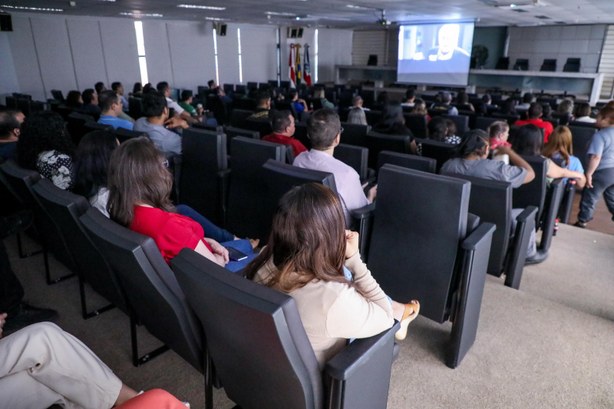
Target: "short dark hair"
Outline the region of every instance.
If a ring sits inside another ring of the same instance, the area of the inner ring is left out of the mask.
[[[16,111],[7,111],[5,112],[0,112],[0,139],[4,139],[9,137],[11,132],[15,129],[20,129],[20,124],[16,117]]]
[[[415,98],[416,94],[416,90],[413,88],[411,88],[406,91],[405,98],[409,100],[410,99]]]
[[[118,88],[122,87],[122,83],[118,81],[111,83],[111,88],[113,91],[117,91],[118,89]]]
[[[534,97],[532,93],[528,92],[524,94],[522,98],[523,103],[530,103],[532,102]]]
[[[70,91],[69,91],[66,97],[65,104],[68,107],[78,107],[80,104],[79,100],[81,97],[81,93],[77,90],[72,90]]]
[[[160,116],[164,112],[164,108],[167,107],[167,103],[166,99],[163,94],[158,92],[152,91],[144,95],[143,100],[143,115],[147,117],[155,117]]]
[[[307,133],[308,137],[311,141],[312,147],[317,150],[323,150],[331,147],[336,137],[339,133],[341,128],[340,120],[338,114],[333,110],[324,108],[314,112],[309,118],[307,122]]]
[[[271,99],[271,94],[269,90],[262,90],[258,92],[257,97],[257,104],[261,105],[260,104],[270,99]]]
[[[209,88],[212,88],[212,85],[215,84],[215,81],[212,79],[207,82]]]
[[[110,110],[113,104],[118,102],[120,99],[119,95],[116,94],[115,91],[108,90],[104,90],[99,96],[99,103],[102,111],[104,112]]]
[[[588,116],[591,114],[591,107],[589,103],[585,102],[577,102],[576,105],[575,117],[579,117]]]
[[[73,165],[74,184],[72,188],[73,192],[89,198],[96,194],[100,188],[107,186],[107,174],[111,153],[117,146],[117,140],[114,134],[108,130],[96,130],[86,134],[81,140],[77,148]]]
[[[528,117],[531,118],[538,118],[542,115],[543,111],[543,107],[540,103],[534,102],[533,104],[532,102],[528,110]]]
[[[281,132],[285,130],[290,124],[290,118],[292,115],[289,110],[277,110],[273,109],[269,111],[269,120],[271,124],[272,130],[275,132]]]
[[[485,130],[478,129],[468,131],[462,136],[462,140],[457,149],[458,155],[463,158],[468,156],[473,153],[482,153],[485,147],[489,145],[489,140],[488,135]]]
[[[168,82],[164,81],[160,81],[162,82],[157,83],[156,88],[159,92],[164,93],[169,87],[169,86]]]
[[[83,103],[86,104],[90,104],[92,103],[95,92],[95,90],[90,88],[83,90],[82,95]]]
[[[193,96],[193,92],[190,90],[184,90],[181,93],[181,95],[180,100],[183,101],[181,102],[186,101]]]
[[[99,94],[106,89],[105,84],[102,82],[100,81],[95,84],[95,89],[98,94]]]
[[[541,151],[543,146],[543,131],[538,127],[532,124],[528,124],[514,129],[513,133],[510,138],[513,150],[520,155],[536,156],[541,155]]]

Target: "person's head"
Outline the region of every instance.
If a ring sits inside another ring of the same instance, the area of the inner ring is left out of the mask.
[[[333,110],[324,108],[316,111],[310,116],[307,122],[307,135],[311,142],[312,148],[318,150],[325,150],[338,144],[341,130],[341,123],[338,114]]]
[[[447,134],[448,127],[447,126],[447,119],[441,116],[435,116],[429,121],[428,126],[428,135],[429,139],[438,141],[442,141]]]
[[[457,133],[457,127],[455,122],[448,118],[446,118],[446,136],[455,136]]]
[[[315,279],[327,282],[332,281],[350,284],[343,274],[346,246],[344,213],[338,196],[326,186],[314,183],[309,183],[293,188],[281,198],[273,219],[271,232],[267,246],[246,269],[246,276],[251,279],[266,262],[271,258],[279,272],[267,284],[288,292],[301,287]]]
[[[416,91],[414,88],[410,88],[406,91],[405,96],[406,103],[407,102],[414,102],[414,101],[416,97]]]
[[[510,127],[507,121],[495,121],[489,126],[488,131],[489,137],[493,139],[499,139],[497,140],[507,141],[509,136],[509,131]]]
[[[142,92],[142,94],[146,94],[152,91],[152,90],[156,90],[152,87],[154,86],[150,83],[146,83],[143,87]]]
[[[192,91],[190,90],[184,90],[181,92],[180,101],[183,102],[190,104],[191,103],[193,98]]]
[[[536,102],[532,103],[531,103],[529,108],[527,112],[528,117],[531,119],[535,119],[540,118],[543,114],[543,108],[541,104]]]
[[[501,112],[505,114],[516,114],[516,110],[517,100],[512,98],[509,98],[502,102]]]
[[[107,130],[97,130],[87,133],[81,140],[77,148],[73,165],[74,184],[72,190],[76,193],[89,198],[98,192],[99,188],[107,186],[107,174],[110,158],[112,153],[119,144],[114,134]]]
[[[106,90],[106,87],[104,83],[102,82],[97,82],[95,85],[95,89],[97,94],[99,95],[103,92],[102,91]]]
[[[492,99],[490,94],[484,94],[481,99],[483,104],[490,105],[492,103]]]
[[[387,91],[382,91],[378,93],[377,99],[377,103],[382,104],[388,104],[390,99]]]
[[[460,30],[460,26],[457,24],[445,24],[439,29],[438,36],[438,41],[439,51],[443,53],[449,53],[453,51],[457,47],[459,38]]]
[[[465,105],[469,103],[469,97],[467,93],[463,91],[459,91],[456,98],[457,102],[457,104],[461,105]]]
[[[270,91],[266,90],[263,90],[258,93],[257,98],[257,107],[261,109],[270,109],[271,107],[271,96]]]
[[[523,95],[522,100],[522,102],[526,104],[530,104],[533,102],[534,96],[532,93],[528,92],[527,92]]]
[[[413,114],[427,115],[428,113],[425,101],[419,98],[417,99],[416,99],[414,103],[414,107],[411,112]]]
[[[295,101],[298,100],[298,91],[295,89],[291,89],[288,94],[289,98],[291,101]]]
[[[30,114],[22,124],[20,136],[17,145],[17,161],[19,165],[27,169],[36,170],[36,163],[40,153],[53,150],[72,156],[74,151],[74,147],[69,135],[64,121],[59,114],[51,111],[43,111]]]
[[[566,163],[569,163],[570,155],[573,155],[572,138],[571,130],[566,126],[562,125],[556,127],[549,137],[548,141],[543,148],[543,155],[551,159],[555,153],[559,153],[564,159]]]
[[[99,97],[99,101],[102,113],[106,115],[117,116],[122,110],[122,106],[121,97],[113,91],[107,90],[101,93]]]
[[[207,82],[209,88],[212,89],[217,87],[215,80],[212,79]]]
[[[589,103],[585,102],[580,102],[575,104],[575,117],[577,118],[582,117],[586,117],[590,116],[591,112],[591,107]]]
[[[614,104],[611,106],[607,105],[599,111],[596,121],[596,126],[599,128],[604,128],[609,127],[614,125]]]
[[[543,134],[540,128],[532,124],[528,124],[517,128],[513,134],[511,139],[512,149],[520,155],[535,156],[541,155],[543,143]]]
[[[352,106],[355,107],[362,108],[363,104],[363,98],[359,95],[355,95],[352,99]]]
[[[451,103],[452,99],[452,97],[450,93],[446,91],[445,91],[440,94],[442,103],[447,105]]]
[[[382,124],[389,128],[401,124],[405,124],[402,107],[399,102],[391,102],[384,106],[382,118]]]
[[[134,214],[133,207],[138,204],[151,206],[168,211],[175,211],[169,197],[172,187],[172,177],[167,167],[167,161],[164,156],[146,136],[127,140],[113,151],[109,163],[107,185],[109,192],[108,210],[112,219],[127,227],[132,221]]]
[[[143,107],[143,115],[149,118],[165,116],[168,116],[168,110],[167,103],[166,99],[164,95],[158,92],[152,90],[152,91],[144,95],[142,103]]]
[[[562,114],[566,114],[570,115],[573,113],[574,105],[573,101],[570,99],[563,99],[559,104],[557,108],[557,113]]]
[[[123,86],[121,82],[113,82],[111,85],[111,89],[116,93],[119,95],[123,95],[124,94],[124,90]]]
[[[135,94],[142,93],[143,89],[141,82],[135,82],[133,86],[133,94]]]
[[[98,95],[94,89],[88,88],[83,91],[82,96],[83,103],[86,105],[98,105]]]
[[[83,103],[82,97],[80,92],[76,90],[73,90],[69,91],[66,97],[65,104],[68,107],[74,108],[76,107],[80,107]]]
[[[170,96],[171,90],[169,83],[165,81],[160,81],[162,82],[157,83],[156,87],[157,91],[166,97]]]
[[[359,107],[352,107],[348,112],[347,121],[345,122],[352,124],[364,125],[368,125],[365,113],[363,109]]]
[[[18,111],[6,111],[4,112],[0,112],[0,140],[7,140],[11,139],[18,138],[20,134],[21,123],[19,119],[19,114],[24,115]]]
[[[542,106],[542,118],[551,118],[552,114],[552,108],[550,104],[548,103],[543,103]]]
[[[484,130],[478,129],[467,131],[462,137],[462,140],[458,147],[458,155],[464,159],[473,155],[483,159],[487,158],[489,151],[489,143],[488,134]]]
[[[295,131],[295,122],[294,118],[289,110],[275,110],[273,109],[269,111],[269,119],[273,132],[284,135],[289,136],[293,136]]]

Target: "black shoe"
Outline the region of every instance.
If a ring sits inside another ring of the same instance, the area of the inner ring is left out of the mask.
[[[35,307],[22,302],[19,307],[18,312],[8,315],[4,327],[4,334],[8,336],[8,333],[14,332],[27,326],[38,322],[49,321],[57,318],[58,314],[55,310]]]
[[[574,225],[574,226],[582,228],[586,228],[587,226],[587,222],[585,222],[578,220]]]
[[[537,251],[535,255],[531,257],[527,257],[525,261],[525,265],[531,265],[538,264],[546,260],[548,256],[548,252],[543,252]]]

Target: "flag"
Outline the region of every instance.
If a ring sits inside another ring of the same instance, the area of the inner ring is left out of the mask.
[[[289,61],[288,60],[289,67],[289,74],[290,84],[292,88],[296,88],[296,76],[294,64],[295,61],[294,54],[295,51],[294,44],[290,44]]]
[[[301,45],[299,44],[295,44],[296,60],[295,68],[296,74],[296,86],[300,85],[302,78],[301,59],[301,55],[300,51]]]
[[[304,51],[303,72],[303,80],[306,84],[307,86],[311,86],[312,84],[311,73],[310,61],[309,52],[309,46],[308,44],[304,44]]]

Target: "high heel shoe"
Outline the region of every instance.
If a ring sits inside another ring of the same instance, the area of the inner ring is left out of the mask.
[[[420,306],[419,302],[416,300],[412,300],[411,302],[405,305],[405,307],[402,318],[400,321],[400,328],[395,334],[395,340],[401,341],[405,339],[407,334],[408,326],[419,314]]]

